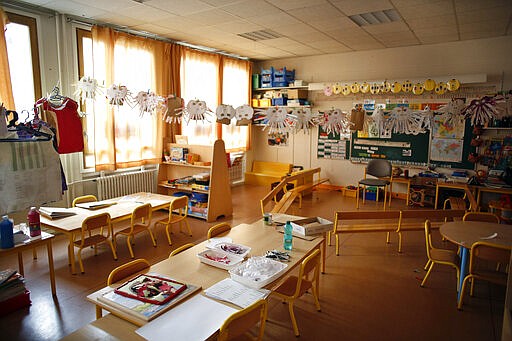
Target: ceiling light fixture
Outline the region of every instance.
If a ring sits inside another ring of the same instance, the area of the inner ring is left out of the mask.
[[[401,19],[397,11],[393,9],[389,9],[387,10],[364,13],[349,16],[350,19],[356,24],[361,27],[364,26],[381,24],[393,22],[402,20]]]
[[[274,39],[283,37],[284,36],[280,34],[271,30],[258,30],[260,31],[256,31],[238,34],[238,36],[254,41],[257,41]]]

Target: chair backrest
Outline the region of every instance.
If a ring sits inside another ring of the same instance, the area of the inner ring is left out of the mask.
[[[447,204],[449,204],[451,209],[456,209],[460,210],[461,209],[466,210],[466,206],[467,207],[465,199],[461,197],[449,197],[445,200],[443,209],[446,209]]]
[[[177,248],[170,253],[169,258],[170,258],[196,245],[192,243],[187,243]]]
[[[90,202],[98,201],[95,195],[84,195],[84,196],[80,196],[75,198],[72,203],[72,207],[74,207],[77,205],[75,204]]]
[[[82,223],[82,243],[86,237],[86,234],[90,235],[90,232],[97,229],[106,228],[107,232],[106,237],[109,237],[111,228],[111,218],[109,213],[103,213],[87,217]]]
[[[148,226],[151,222],[152,212],[152,208],[151,204],[147,203],[139,206],[134,209],[131,216],[131,224],[132,228],[135,224],[138,224]]]
[[[498,262],[503,264],[507,264],[510,260],[511,248],[510,246],[499,245],[490,243],[485,241],[478,241],[472,245],[471,250],[470,271],[472,264],[474,267],[475,258],[489,261]]]
[[[222,233],[230,231],[231,227],[228,223],[223,222],[213,226],[209,229],[207,235],[207,239],[209,239],[218,235],[222,234]]]
[[[107,286],[120,281],[125,278],[141,271],[149,269],[150,264],[147,260],[143,259],[137,259],[132,261],[131,261],[113,269],[109,275],[107,282]]]
[[[222,341],[234,339],[242,335],[259,322],[259,331],[257,340],[262,340],[264,332],[266,317],[267,319],[267,303],[265,299],[260,299],[249,306],[233,314],[225,320],[220,328],[217,340]]]
[[[373,159],[368,162],[368,163],[366,167],[365,174],[371,175],[377,177],[390,177],[392,173],[392,167],[391,163],[387,160],[379,159]]]
[[[307,278],[308,278],[312,271],[313,272],[312,281],[318,280],[319,273],[320,259],[321,254],[319,249],[315,249],[313,252],[302,261],[298,276],[297,285],[293,297],[298,298],[301,294],[301,289],[302,281]]]
[[[427,218],[431,222],[437,222],[452,221],[458,218],[462,218],[466,212],[465,210],[455,209],[442,210],[436,209],[416,210],[410,209],[401,211],[400,221],[400,225],[409,222],[421,221],[422,224]]]
[[[189,201],[188,196],[182,196],[173,200],[170,205],[169,216],[169,221],[173,221],[173,215],[175,219],[179,216],[183,217],[187,217],[188,213],[188,205]]]
[[[487,212],[469,212],[464,215],[463,220],[466,221],[478,221],[483,222],[500,223],[500,220],[498,216],[493,213]]]

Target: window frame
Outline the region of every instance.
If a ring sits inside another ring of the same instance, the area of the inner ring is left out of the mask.
[[[35,100],[36,100],[42,97],[42,85],[40,64],[39,55],[38,39],[37,28],[37,22],[36,18],[15,13],[7,11],[5,11],[10,23],[15,23],[21,25],[27,26],[29,29],[31,52],[32,68],[33,72],[34,90]]]

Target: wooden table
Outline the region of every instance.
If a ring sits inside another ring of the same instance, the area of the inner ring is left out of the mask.
[[[205,249],[206,241],[152,266],[148,272],[157,273],[174,278],[179,281],[199,286],[204,290],[222,280],[229,277],[229,273],[225,270],[204,264],[199,261],[197,254]],[[233,242],[251,247],[250,256],[256,256],[264,255],[266,251],[275,249],[282,250],[283,235],[276,231],[274,227],[264,225],[263,220],[250,224],[242,224],[232,228],[227,236],[233,239]],[[290,253],[291,258],[287,268],[280,278],[265,287],[270,290],[285,276],[303,261],[313,250],[318,249],[324,240],[322,235],[310,241],[297,238],[293,238],[293,248]],[[104,288],[89,295],[87,299],[98,307],[107,310],[120,319],[127,321],[132,325],[140,326],[145,324],[146,322],[100,301],[96,299],[119,285],[119,283]],[[128,323],[116,321],[116,323],[101,323],[101,330],[97,333],[107,333],[111,335],[118,335],[127,330],[119,330]],[[78,335],[89,335],[89,333],[95,333],[94,330],[100,322],[86,326],[73,334]]]
[[[51,234],[45,232],[41,232],[41,237],[30,238],[23,242],[15,244],[14,247],[6,249],[0,249],[0,258],[10,254],[17,253],[18,257],[18,261],[19,271],[22,276],[24,276],[23,257],[22,252],[26,250],[33,250],[40,246],[46,245],[47,248],[49,272],[52,295],[56,296],[55,274],[54,269],[53,256],[52,245],[52,241],[55,236]]]
[[[82,223],[87,217],[105,212],[110,214],[112,224],[122,221],[130,219],[132,213],[135,208],[143,204],[150,203],[152,207],[153,211],[164,208],[168,208],[170,204],[176,197],[152,193],[141,192],[122,197],[106,200],[106,202],[117,202],[114,205],[99,209],[92,210],[76,207],[66,209],[77,214],[68,217],[57,219],[50,219],[41,215],[41,224],[54,230],[62,232],[68,235],[69,240],[68,251],[68,259],[71,266],[72,275],[76,273],[75,265],[74,248],[73,242],[75,233],[80,232]]]
[[[485,241],[497,245],[502,245],[510,247],[512,250],[512,229],[510,225],[472,221],[456,221],[443,224],[440,228],[441,235],[450,241],[460,246],[461,246],[461,260],[458,296],[460,295],[462,285],[466,272],[466,267],[468,259],[469,250],[474,243],[478,241]],[[494,238],[490,239],[483,239],[483,237],[487,237],[492,235],[495,233],[498,235]]]

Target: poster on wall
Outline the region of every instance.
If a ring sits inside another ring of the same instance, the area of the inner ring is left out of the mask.
[[[439,138],[433,137],[431,145],[431,154],[430,159],[436,161],[457,162],[461,162],[462,160],[463,145],[464,139],[451,139]]]
[[[347,155],[348,147],[349,140],[341,138],[342,137],[338,134],[331,133],[327,134],[320,126],[318,130],[319,132],[318,139],[317,158],[331,159],[342,160],[347,159]]]
[[[288,132],[275,132],[273,133],[268,134],[268,145],[271,146],[288,146],[289,134]]]

